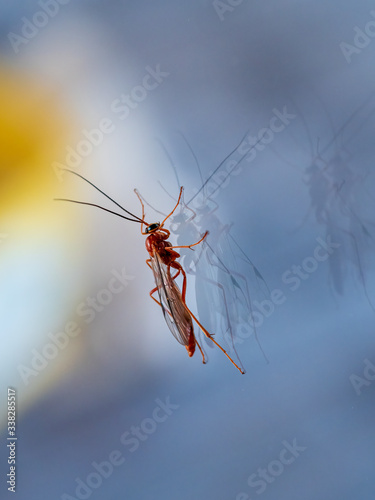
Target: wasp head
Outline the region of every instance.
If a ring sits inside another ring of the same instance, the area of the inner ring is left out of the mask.
[[[158,222],[159,223],[154,223],[149,225],[145,230],[146,234],[149,234],[154,232],[160,228],[160,223]]]

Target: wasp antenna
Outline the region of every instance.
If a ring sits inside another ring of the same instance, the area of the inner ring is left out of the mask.
[[[137,216],[128,211],[112,198],[104,192],[98,187],[96,185],[80,174],[69,169],[60,169],[62,170],[73,174],[80,178],[89,184],[111,201],[117,206],[129,215],[133,217],[139,221],[137,222],[143,222],[143,220]]]
[[[58,198],[54,198],[54,201],[59,201],[70,202],[78,204],[86,205],[91,206],[98,208],[102,210],[118,216],[125,219],[133,222],[142,223],[143,221],[136,219],[132,219],[123,215],[119,214],[115,212],[93,203],[79,201],[70,199]]]

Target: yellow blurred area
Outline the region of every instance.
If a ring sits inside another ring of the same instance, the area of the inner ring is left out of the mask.
[[[64,155],[64,150],[73,132],[72,125],[64,115],[58,93],[54,90],[49,89],[22,73],[12,70],[0,64],[0,215],[2,224],[6,224],[7,216],[12,214],[12,225],[18,214],[24,218],[33,214],[42,217],[44,224],[49,216],[58,209],[52,201],[59,183],[51,164]]]
[[[53,162],[62,160],[65,156],[65,148],[75,135],[77,123],[68,114],[70,107],[64,103],[64,99],[58,88],[52,88],[26,74],[8,67],[0,62],[0,295],[3,337],[2,335],[1,379],[8,377],[18,389],[22,406],[57,380],[76,359],[79,340],[74,343],[45,370],[30,378],[30,386],[23,382],[20,376],[20,364],[30,367],[32,348],[42,349],[48,340],[47,333],[59,331],[69,321],[75,317],[75,308],[84,293],[84,287],[74,272],[80,267],[85,249],[85,231],[80,227],[83,221],[78,217],[72,217],[66,205],[53,200],[62,192],[72,196],[72,190],[69,182],[60,182],[52,166]]]

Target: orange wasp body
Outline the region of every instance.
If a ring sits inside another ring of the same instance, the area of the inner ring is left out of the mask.
[[[146,240],[146,248],[150,256],[146,261],[149,266],[153,271],[155,279],[156,287],[150,293],[151,298],[157,302],[161,307],[167,323],[173,334],[181,344],[185,345],[190,358],[195,353],[196,341],[194,334],[192,318],[187,309],[185,300],[186,290],[186,276],[181,264],[176,261],[180,254],[174,251],[170,243],[165,240],[170,236],[163,231],[157,230],[149,235]],[[182,294],[174,281],[181,272],[184,279]],[[158,290],[160,302],[152,295]],[[171,268],[178,270],[172,278],[171,274]]]
[[[163,227],[167,219],[172,215],[179,205],[183,190],[181,186],[179,197],[173,211],[160,223],[148,224],[145,220],[144,205],[137,190],[134,190],[142,205],[142,219],[130,213],[92,183],[78,173],[68,170],[90,184],[133,218],[127,217],[95,204],[65,199],[56,199],[60,201],[66,201],[93,206],[132,221],[141,223],[141,233],[147,236],[145,244],[150,257],[145,261],[153,272],[156,286],[150,291],[150,296],[162,309],[165,320],[170,330],[174,336],[187,350],[189,357],[193,356],[196,346],[198,346],[204,363],[206,362],[204,353],[194,334],[193,319],[202,331],[227,357],[240,372],[244,374],[244,370],[238,366],[225,350],[201,324],[185,303],[187,281],[186,274],[182,266],[177,260],[181,255],[174,249],[179,248],[191,248],[199,244],[206,238],[208,231],[206,231],[200,240],[194,244],[182,246],[173,246],[167,241],[171,232]],[[183,278],[182,290],[181,292],[175,280],[181,273]],[[158,291],[159,301],[152,295]],[[171,270],[177,271],[172,277]],[[143,225],[147,226],[143,232]]]

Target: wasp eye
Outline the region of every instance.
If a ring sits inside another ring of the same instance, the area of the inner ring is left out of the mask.
[[[160,223],[154,223],[150,225],[146,228],[146,233],[150,233],[156,230],[160,227]]]

